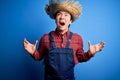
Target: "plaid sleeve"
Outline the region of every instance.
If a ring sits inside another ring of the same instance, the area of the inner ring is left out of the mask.
[[[48,34],[44,34],[42,38],[40,40],[39,46],[37,50],[35,52],[33,56],[33,57],[35,60],[39,60],[43,58],[46,52],[46,47],[48,47],[49,37],[48,39]]]
[[[83,45],[84,47],[82,37],[80,35],[76,34],[75,33],[73,39],[74,43],[73,41],[74,45],[74,47],[73,45],[74,50],[76,50],[75,55],[75,61],[76,63],[80,62],[84,62],[88,61],[91,57],[88,52],[84,52]]]

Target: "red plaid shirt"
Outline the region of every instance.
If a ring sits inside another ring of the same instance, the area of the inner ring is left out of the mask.
[[[75,33],[73,33],[72,36],[71,43],[69,47],[70,48],[72,48],[74,52],[74,60],[76,65],[78,62],[84,62],[89,60],[92,56],[90,56],[88,52],[84,52],[83,47],[83,41],[80,35],[79,35]],[[44,56],[48,54],[48,51],[50,47],[50,43],[49,36],[48,34],[44,34],[40,41],[40,43],[38,48],[39,49],[35,51],[34,56],[33,54],[34,59],[38,60],[43,58]],[[58,32],[60,31],[55,30],[57,31],[52,31],[51,33],[52,37],[53,35],[54,41],[56,48],[65,48],[66,44],[68,40],[68,37],[70,32],[69,31],[62,35]]]

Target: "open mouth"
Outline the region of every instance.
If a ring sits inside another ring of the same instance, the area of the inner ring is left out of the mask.
[[[60,22],[60,25],[63,26],[66,24],[64,22]]]

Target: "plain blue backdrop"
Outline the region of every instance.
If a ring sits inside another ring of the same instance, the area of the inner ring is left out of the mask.
[[[56,26],[54,20],[50,19],[48,15],[46,14],[44,9],[46,4],[48,3],[48,0],[0,0],[0,80],[43,80],[44,78],[44,69],[43,62],[41,61],[35,61],[24,49],[23,44],[23,40],[25,37],[32,43],[36,42],[34,41],[36,40],[40,40],[43,34],[47,33],[52,30],[55,30]],[[89,39],[94,45],[100,41],[104,41],[106,44],[103,50],[94,56],[91,60],[87,62],[81,63],[75,66],[75,74],[76,80],[120,80],[120,60],[119,62],[120,54],[120,42],[119,38],[120,38],[119,32],[120,22],[120,8],[119,10],[120,1],[118,0],[79,0],[81,3],[83,8],[82,15],[71,25],[70,30],[81,35],[83,39],[84,43],[84,50],[87,51],[88,49],[88,43]]]

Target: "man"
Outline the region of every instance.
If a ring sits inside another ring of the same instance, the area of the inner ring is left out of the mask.
[[[44,58],[45,72],[45,80],[75,80],[74,75],[74,66],[80,62],[84,62],[89,60],[92,57],[98,52],[101,51],[104,46],[104,44],[105,43],[101,42],[95,45],[91,45],[90,41],[89,43],[88,41],[89,49],[87,52],[84,52],[83,47],[83,42],[81,36],[75,33],[70,32],[69,30],[70,24],[78,18],[81,13],[81,7],[79,3],[75,1],[67,0],[62,1],[58,0],[59,1],[53,0],[49,0],[49,4],[46,7],[46,11],[49,16],[53,19],[55,19],[56,25],[57,26],[55,31],[52,31],[48,34],[43,35],[43,37],[41,38],[39,46],[37,50],[36,51],[36,46],[38,42],[37,40],[34,44],[32,44],[25,39],[24,40],[24,46],[28,53],[32,55],[35,60],[39,60]]]

